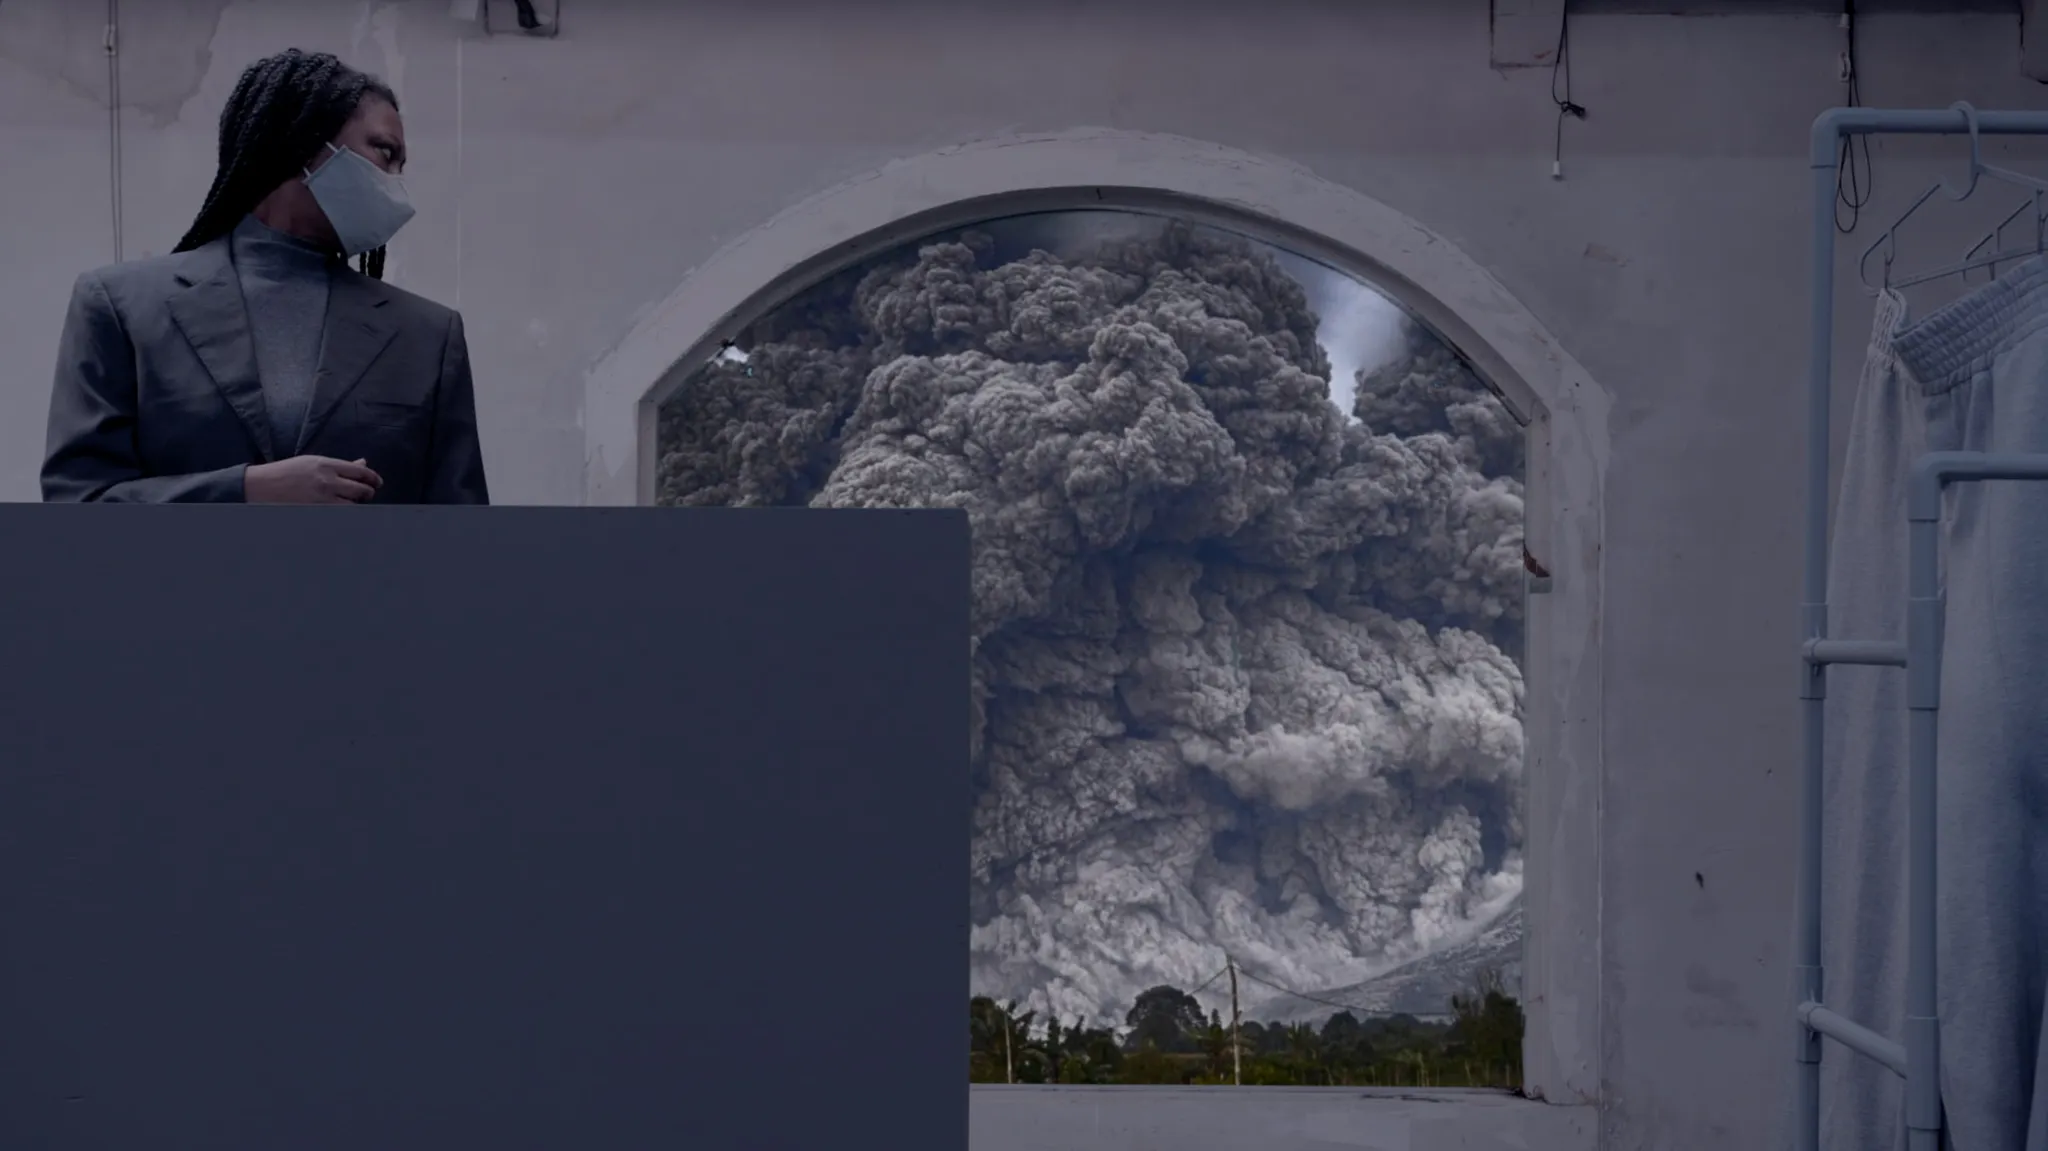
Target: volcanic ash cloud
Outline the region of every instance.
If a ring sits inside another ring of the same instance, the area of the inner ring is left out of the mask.
[[[666,504],[965,508],[974,526],[974,989],[1071,1016],[1112,1019],[1147,985],[1200,983],[1232,956],[1267,978],[1305,989],[1330,985],[1469,931],[1520,882],[1522,434],[1508,412],[1434,336],[1413,328],[1405,356],[1360,378],[1352,420],[1329,402],[1328,363],[1302,289],[1260,248],[1227,236],[1175,225],[1158,238],[1106,245],[1086,259],[996,259],[988,236],[971,232],[821,284],[750,331],[747,362],[711,364],[661,412],[660,496]]]

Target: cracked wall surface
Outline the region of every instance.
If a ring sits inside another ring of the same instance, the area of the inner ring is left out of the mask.
[[[122,108],[148,130],[162,130],[177,123],[214,65],[212,47],[231,0],[210,0],[204,3],[154,4],[132,2],[119,10],[117,46],[133,49],[122,53],[119,80]],[[28,3],[17,1],[0,5],[0,66],[24,79],[36,80],[83,105],[104,108],[108,90],[107,48],[108,7],[99,3]]]
[[[1571,30],[1572,96],[1589,114],[1563,125],[1561,181],[1550,177],[1558,124],[1548,67],[1492,68],[1487,0],[1340,7],[1297,0],[1182,4],[1000,5],[988,0],[896,4],[571,2],[573,26],[558,40],[479,36],[450,19],[446,1],[134,0],[120,6],[120,213],[127,257],[163,252],[187,225],[212,173],[216,115],[242,63],[288,45],[330,49],[397,81],[408,115],[419,218],[392,249],[389,277],[465,312],[494,491],[506,503],[577,503],[584,497],[584,376],[645,312],[726,244],[807,197],[903,158],[986,138],[1091,127],[1176,134],[1294,163],[1406,213],[1486,267],[1613,396],[1604,555],[1601,927],[1581,943],[1599,974],[1605,1142],[1613,1148],[1734,1148],[1758,1145],[1782,1080],[1797,724],[1793,705],[1808,226],[1807,124],[1839,99],[1840,31],[1831,17],[1585,16]],[[33,499],[56,330],[73,276],[114,256],[103,3],[0,0],[0,499]],[[2012,16],[1866,16],[1859,46],[1864,102],[1890,106],[2048,107],[2048,92],[2020,75]],[[1878,226],[1960,161],[1943,142],[1886,140],[1873,150],[1875,191],[1856,236],[1840,244],[1844,273]],[[1929,266],[1956,257],[2013,206],[1987,197],[1916,221],[1900,259]],[[1866,300],[1844,289],[1835,332],[1846,390],[1869,322]],[[2025,168],[2048,158],[2035,141],[1986,142],[1988,153]]]

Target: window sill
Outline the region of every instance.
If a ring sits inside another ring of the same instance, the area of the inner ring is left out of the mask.
[[[970,1148],[974,1151],[1119,1151],[1140,1147],[1171,1147],[1178,1151],[1243,1151],[1319,1151],[1335,1146],[1427,1151],[1456,1148],[1462,1151],[1590,1151],[1597,1146],[1597,1112],[1590,1106],[1553,1106],[1500,1092],[1414,1088],[1077,1087],[976,1085],[970,1087]]]

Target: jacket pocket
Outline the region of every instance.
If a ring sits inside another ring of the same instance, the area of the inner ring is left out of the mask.
[[[429,409],[424,401],[412,402],[384,399],[359,399],[355,405],[358,420],[365,425],[388,428],[413,428],[426,418]]]

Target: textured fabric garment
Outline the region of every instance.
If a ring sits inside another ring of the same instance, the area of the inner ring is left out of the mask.
[[[260,382],[279,459],[297,454],[314,392],[327,313],[330,256],[314,245],[269,228],[250,215],[237,226],[232,235],[232,257],[248,316]]]
[[[1904,672],[1898,668],[1842,665],[1828,668],[1822,818],[1822,998],[1833,1009],[1891,1038],[1903,1036],[1906,954],[1906,765]],[[1920,393],[1901,367],[1891,342],[1906,321],[1905,302],[1889,291],[1877,303],[1871,343],[1856,396],[1833,520],[1828,578],[1828,635],[1840,639],[1902,641],[1905,637],[1906,480],[1911,463],[1926,450]],[[1903,1144],[1903,1083],[1889,1069],[1826,1040],[1821,1063],[1821,1148],[1825,1151],[1885,1151]]]
[[[1993,482],[1953,486],[1945,505],[1945,656],[1942,667],[1938,773],[1937,930],[1943,1097],[1953,1145],[1963,1151],[2048,1151],[2047,1097],[2041,1091],[2045,961],[2048,957],[2048,724],[2048,484]],[[1902,362],[1924,391],[1929,449],[2048,453],[2048,262],[2037,257],[2007,276],[1907,328],[1893,342]]]

